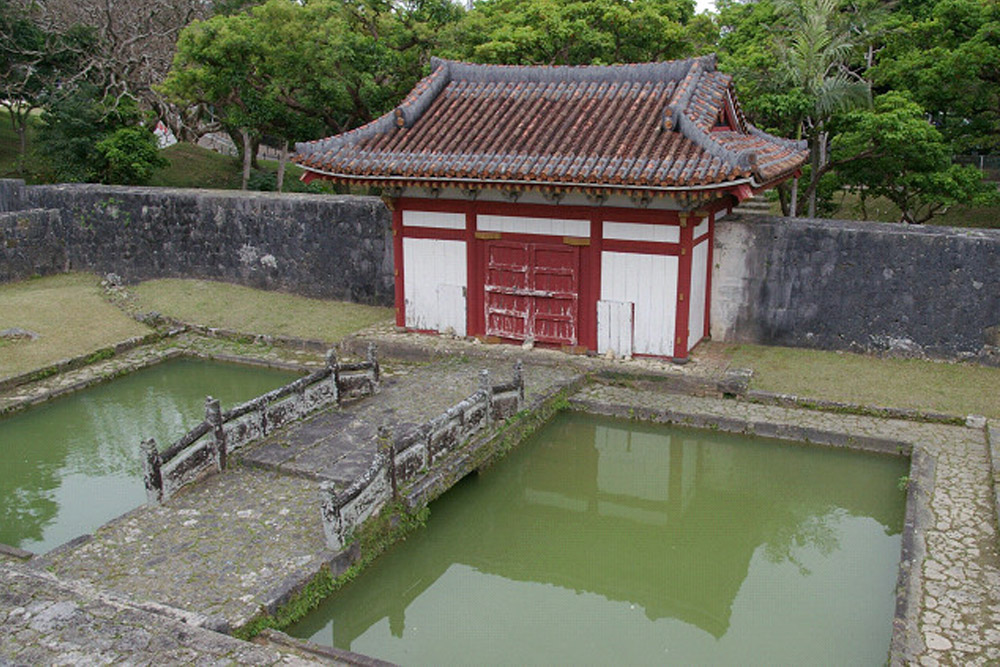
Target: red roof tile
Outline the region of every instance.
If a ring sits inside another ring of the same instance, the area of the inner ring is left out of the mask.
[[[386,185],[448,185],[468,188],[533,186],[566,189],[604,188],[619,191],[669,191],[746,183],[756,188],[791,174],[806,162],[805,144],[770,136],[747,123],[738,105],[729,76],[716,71],[714,56],[687,60],[635,65],[572,67],[530,67],[478,65],[433,59],[433,70],[392,112],[354,131],[297,146],[296,161],[308,170],[346,181],[364,181]],[[732,119],[737,127],[713,131],[719,117]]]

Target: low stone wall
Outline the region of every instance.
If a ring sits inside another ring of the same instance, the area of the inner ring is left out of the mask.
[[[716,227],[716,246],[713,265],[711,329],[714,340],[845,350],[887,352],[901,355],[975,358],[988,363],[1000,362],[1000,230],[968,229],[883,223],[746,216],[720,220]]]
[[[19,245],[17,268],[0,253],[0,281],[70,270],[116,273],[129,282],[166,277],[189,277],[220,280],[267,289],[279,289],[310,296],[349,300],[361,303],[391,305],[393,286],[390,213],[379,198],[108,186],[86,184],[26,186],[20,181],[0,181],[0,210],[47,209],[45,216],[34,214],[20,228],[18,237],[10,236],[5,225],[0,231]]]
[[[517,361],[512,381],[492,386],[488,370],[481,371],[479,389],[470,396],[429,421],[395,437],[386,429],[380,429],[381,448],[366,472],[346,489],[338,492],[332,482],[322,482],[321,487],[322,502],[321,511],[327,546],[334,551],[341,550],[354,531],[389,502],[402,496],[402,490],[428,474],[429,469],[456,453],[478,433],[516,414],[524,402],[524,386],[521,364]]]
[[[365,362],[345,364],[339,362],[332,350],[328,353],[326,367],[222,413],[218,399],[206,397],[206,418],[161,453],[154,439],[143,441],[144,481],[149,503],[157,503],[167,500],[183,487],[211,473],[220,472],[225,468],[228,454],[251,443],[265,438],[276,430],[317,410],[350,397],[374,394],[379,390],[380,367],[372,344]]]

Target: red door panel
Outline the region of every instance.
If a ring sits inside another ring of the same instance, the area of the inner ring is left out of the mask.
[[[485,283],[486,334],[516,340],[532,338],[537,342],[575,345],[577,341],[579,286],[579,249],[573,246],[503,241],[487,242],[486,252],[487,260]]]

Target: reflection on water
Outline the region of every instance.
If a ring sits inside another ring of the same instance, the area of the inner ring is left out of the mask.
[[[428,528],[409,538],[290,631],[293,635],[406,664],[479,663],[597,663],[882,664],[888,650],[905,498],[895,483],[906,471],[905,460],[698,431],[642,425],[568,413],[557,418],[489,474],[468,478],[433,504]]]
[[[0,423],[0,542],[40,553],[88,531],[145,501],[138,444],[142,439],[154,437],[163,448],[203,418],[205,395],[220,398],[225,409],[290,381],[295,375],[266,369],[191,360],[173,360],[1,420]]]

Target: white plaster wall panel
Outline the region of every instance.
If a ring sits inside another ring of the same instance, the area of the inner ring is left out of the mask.
[[[692,252],[691,282],[689,300],[689,315],[688,348],[692,348],[705,334],[705,310],[707,293],[708,245],[707,239],[695,246]]]
[[[437,330],[444,333],[449,330],[459,336],[466,336],[466,307],[467,303],[465,287],[460,285],[441,284],[437,285],[437,303],[438,323]]]
[[[718,221],[727,216],[730,212],[726,209],[722,209],[712,214],[714,221]]]
[[[708,218],[709,217],[705,217],[694,229],[692,238],[696,240],[701,236],[708,232],[709,225]]]
[[[405,317],[407,327],[426,330],[442,330],[452,325],[442,325],[442,317],[438,310],[439,285],[449,285],[461,288],[467,288],[466,245],[463,241],[429,239],[403,238],[404,291]]]
[[[676,225],[665,225],[619,222],[603,222],[603,238],[615,240],[648,241],[657,242],[676,243],[680,242],[680,228]]]
[[[424,211],[404,210],[402,213],[402,222],[403,226],[423,227],[463,230],[466,228],[466,216],[462,213],[453,213]]]
[[[674,256],[611,252],[602,252],[601,299],[611,301],[630,301],[634,303],[633,348],[635,353],[668,356],[673,356],[677,290],[678,258]]]
[[[590,238],[590,220],[582,220],[510,216],[481,215],[477,217],[477,229],[481,231],[524,234],[533,234]]]
[[[631,302],[597,301],[598,343],[598,352],[603,354],[611,350],[617,357],[627,357],[633,354],[633,320],[634,304]]]

